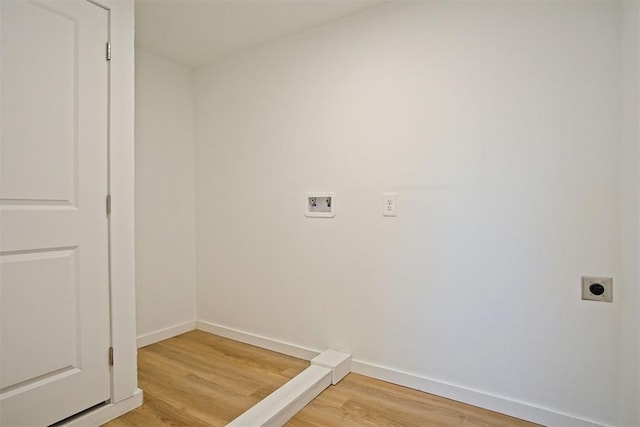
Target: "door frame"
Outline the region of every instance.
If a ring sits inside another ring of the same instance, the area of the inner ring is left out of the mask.
[[[109,77],[110,82],[109,109],[109,184],[112,207],[109,226],[110,254],[111,340],[114,351],[114,363],[112,371],[112,403],[117,403],[131,397],[137,390],[135,299],[134,205],[134,7],[133,0],[91,0],[95,4],[109,10],[109,32],[112,48]]]
[[[134,4],[133,0],[86,0],[109,11],[109,37],[112,49],[109,64],[109,190],[112,208],[109,221],[111,345],[113,349],[113,364],[111,374],[111,398],[109,403],[95,408],[67,421],[64,425],[71,426],[100,425],[141,405],[143,396],[137,385],[137,365],[135,299],[134,203]]]

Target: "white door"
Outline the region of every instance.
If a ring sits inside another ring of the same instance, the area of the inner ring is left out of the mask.
[[[108,63],[104,54],[108,35],[108,12],[92,3],[80,0],[46,1],[0,0],[0,401],[0,425],[4,427],[49,425],[109,399],[111,378],[108,356],[110,342],[108,228],[105,200],[108,188],[107,164],[108,144]]]

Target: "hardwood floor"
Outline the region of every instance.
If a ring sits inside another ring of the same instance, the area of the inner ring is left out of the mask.
[[[105,425],[111,427],[194,426],[224,426],[309,366],[308,362],[199,331],[192,331],[182,335],[139,349],[138,354],[138,372],[139,386],[144,392],[144,405]]]
[[[291,427],[304,426],[473,426],[536,426],[531,423],[504,415],[411,389],[356,374],[350,373],[340,383],[327,389],[286,424]]]
[[[308,362],[199,331],[192,331],[174,338],[139,349],[138,358],[139,385],[144,391],[144,406],[107,423],[108,427],[182,426],[223,426],[309,366]],[[534,424],[432,395],[351,373],[336,386],[331,386],[286,424],[292,426],[532,426]]]

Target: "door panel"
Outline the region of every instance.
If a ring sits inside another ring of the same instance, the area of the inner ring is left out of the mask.
[[[0,4],[0,309],[0,426],[48,425],[109,399],[111,378],[108,364],[109,322],[108,219],[106,214],[108,133],[108,64],[105,57],[105,44],[108,39],[108,11],[83,0],[34,2],[2,0]]]
[[[2,44],[3,78],[3,98],[11,102],[3,110],[3,138],[12,142],[3,147],[2,158],[2,185],[0,197],[6,200],[22,200],[73,201],[76,186],[75,177],[78,129],[77,92],[76,88],[79,54],[76,34],[79,24],[77,19],[53,9],[26,4],[19,6],[7,4],[5,13],[11,14],[3,22]],[[39,31],[24,31],[15,27],[22,22]],[[43,100],[56,100],[55,108],[48,102]]]
[[[2,290],[2,321],[7,327],[3,328],[3,357],[2,364],[8,369],[3,369],[0,388],[4,389],[37,378],[42,378],[53,372],[58,373],[78,366],[78,339],[76,327],[78,294],[76,271],[76,248],[22,253],[2,256],[3,285]],[[34,312],[48,314],[47,322],[34,322],[32,318]],[[71,307],[67,310],[49,310],[50,306],[57,307]],[[13,307],[30,307],[26,310],[18,310]],[[21,325],[21,328],[9,327],[12,325]]]

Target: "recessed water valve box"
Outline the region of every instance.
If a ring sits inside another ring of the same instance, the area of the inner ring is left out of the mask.
[[[335,197],[334,193],[328,192],[317,192],[315,193],[307,193],[305,211],[305,216],[310,217],[321,217],[330,218],[335,216]]]
[[[582,300],[587,300],[605,302],[612,302],[612,278],[608,277],[581,276]]]

